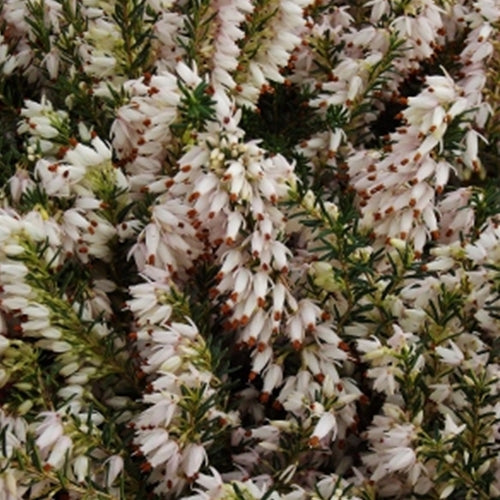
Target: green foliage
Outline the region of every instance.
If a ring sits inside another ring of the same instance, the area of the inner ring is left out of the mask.
[[[474,238],[478,237],[489,220],[496,217],[500,210],[500,186],[494,182],[489,181],[484,188],[474,188],[470,204],[474,209]]]
[[[183,94],[179,105],[180,119],[170,127],[178,137],[182,138],[184,142],[189,142],[191,134],[204,130],[207,121],[214,118],[215,110],[214,108],[215,102],[212,98],[208,83],[202,81],[193,89],[189,88],[183,81],[179,79],[178,84],[179,88]]]
[[[189,64],[196,63],[202,72],[207,69],[204,63],[204,57],[199,48],[211,40],[210,34],[212,23],[217,12],[212,9],[208,0],[189,0],[184,7],[184,23],[183,30],[177,40],[179,44],[184,50],[186,55],[186,59]]]
[[[273,84],[270,90],[261,94],[255,110],[244,108],[240,126],[245,130],[247,139],[262,139],[262,146],[271,152],[283,154],[288,160],[296,157],[295,146],[306,140],[319,130],[323,124],[309,105],[309,101],[314,94],[307,88],[301,88],[297,85],[279,84]]]
[[[10,76],[0,75],[0,114],[2,126],[2,133],[0,136],[0,187],[5,187],[10,177],[16,172],[16,165],[22,162],[23,158],[21,150],[21,141],[16,133],[18,118],[18,109],[23,105],[24,92],[29,91],[30,86],[26,79],[15,74]]]
[[[157,17],[149,7],[147,0],[117,0],[112,18],[120,30],[122,35],[123,46],[116,51],[120,58],[121,73],[129,78],[136,78],[147,72],[152,71],[153,67],[152,52],[152,42],[154,37],[153,26]]]

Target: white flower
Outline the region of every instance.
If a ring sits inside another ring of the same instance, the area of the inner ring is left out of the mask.
[[[83,483],[88,474],[89,470],[89,458],[83,455],[79,455],[72,463],[74,474],[76,479],[78,483]]]
[[[53,446],[47,461],[48,464],[57,469],[61,468],[65,463],[67,458],[67,454],[70,452],[73,447],[73,442],[69,436],[64,435],[59,437]]]
[[[37,436],[36,443],[43,453],[45,452],[50,448],[62,437],[64,431],[60,415],[57,413],[51,412],[41,413],[45,417],[42,423],[37,426]]]
[[[454,420],[449,413],[446,413],[445,418],[445,426],[443,430],[443,438],[446,440],[453,438],[459,434],[466,428],[466,424],[457,425]]]
[[[416,455],[414,449],[407,447],[395,447],[385,453],[384,462],[377,467],[371,477],[372,481],[377,481],[386,475],[394,472],[412,468],[416,463]]]
[[[194,477],[199,470],[201,466],[207,459],[205,448],[200,444],[191,443],[183,450],[182,457],[182,468],[187,477],[190,478]]]
[[[330,411],[328,411],[322,414],[313,431],[310,441],[311,443],[324,438],[327,434],[331,433],[331,441],[335,440],[337,432],[337,424],[335,415]]]
[[[107,459],[105,463],[107,468],[106,477],[106,481],[107,487],[110,487],[115,481],[118,476],[123,470],[124,462],[122,457],[118,455],[113,455]]]
[[[442,358],[443,362],[454,366],[458,366],[462,363],[464,359],[464,355],[461,349],[452,340],[448,340],[447,345],[448,343],[449,347],[437,346],[435,350],[438,355]]]

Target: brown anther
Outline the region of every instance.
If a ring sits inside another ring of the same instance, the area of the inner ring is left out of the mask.
[[[221,307],[221,313],[225,316],[229,315],[231,313],[232,309],[231,305],[227,303],[224,303]]]
[[[277,400],[275,400],[272,404],[272,408],[277,411],[279,411],[283,410],[283,407],[281,403]]]
[[[262,404],[266,404],[269,401],[270,395],[268,392],[264,392],[259,395],[259,400]]]
[[[199,192],[195,191],[197,192],[193,192],[188,198],[188,201],[191,202],[195,201],[196,200],[201,196]]]
[[[62,146],[58,149],[57,156],[60,160],[61,159],[65,156],[66,152],[70,149],[66,146]]]
[[[320,442],[320,439],[316,436],[312,436],[309,440],[309,446],[314,448],[319,446]]]
[[[360,404],[365,405],[369,404],[369,398],[364,394],[362,394],[359,399]]]
[[[259,342],[257,346],[257,348],[258,352],[262,352],[267,348],[267,344],[264,342]]]
[[[338,345],[339,349],[343,350],[345,352],[350,352],[350,348],[348,344],[344,341],[340,341]]]

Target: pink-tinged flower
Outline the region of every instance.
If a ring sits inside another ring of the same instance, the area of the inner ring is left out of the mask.
[[[493,264],[498,263],[500,256],[500,230],[497,224],[493,221],[489,221],[488,225],[484,228],[479,237],[474,243],[471,243],[466,246],[466,250],[467,256],[477,264]]]
[[[469,188],[459,188],[447,194],[438,204],[438,210],[440,213],[440,224],[443,229],[441,232],[440,242],[449,243],[459,241],[461,235],[468,235],[473,226],[475,217],[474,210],[470,205],[470,201],[472,196],[472,190]]]
[[[398,471],[409,470],[416,466],[416,455],[414,449],[407,447],[396,447],[387,451],[381,459],[381,463],[376,468],[371,477],[372,481],[377,481],[387,475]]]
[[[19,202],[23,194],[34,187],[34,182],[26,170],[18,169],[17,168],[16,172],[9,180],[10,193],[14,202],[17,203]]]
[[[397,67],[401,70],[412,66],[413,61],[425,59],[431,56],[434,52],[435,44],[439,43],[440,35],[443,25],[443,19],[445,12],[439,7],[432,2],[419,2],[412,4],[404,9],[404,14],[398,17],[392,21],[391,27],[398,35],[401,39],[409,41],[405,47],[408,51],[402,61],[398,61]]]
[[[418,414],[411,423],[407,421],[407,416],[404,411],[395,405],[387,403],[383,407],[383,415],[376,415],[372,425],[367,432],[366,436],[370,443],[372,452],[363,457],[363,461],[371,475],[372,480],[385,484],[385,478],[389,481],[398,477],[405,477],[399,489],[414,488],[428,473],[424,465],[419,462],[415,446],[423,414]],[[425,488],[423,484],[418,487]]]
[[[205,46],[201,47],[199,51],[208,56],[205,64],[212,67],[211,76],[211,82],[215,89],[221,86],[231,89],[235,87],[236,83],[233,78],[233,73],[236,69],[238,65],[238,57],[241,51],[236,42],[244,37],[244,33],[239,27],[241,23],[245,20],[245,15],[249,15],[254,8],[251,2],[247,0],[240,0],[236,2],[225,0],[216,0],[212,6],[217,15],[210,22],[211,29],[203,41]]]
[[[60,414],[53,412],[42,413],[44,419],[42,423],[38,425],[36,430],[37,436],[36,443],[43,454],[46,454],[52,447],[63,435],[64,431]]]
[[[132,175],[130,182],[135,192],[154,180],[154,176],[160,173],[162,163],[167,153],[167,147],[172,137],[170,126],[178,116],[177,106],[180,102],[181,94],[177,84],[177,79],[174,72],[161,72],[147,80],[143,78],[128,83],[127,86],[131,94],[131,101],[118,110],[116,119],[111,128],[112,143],[119,159],[124,163],[126,171]],[[190,70],[179,66],[179,70],[188,78]]]
[[[306,24],[302,14],[303,8],[310,4],[309,0],[283,0],[276,3],[274,12],[263,28],[252,35],[252,39],[247,42],[247,46],[253,50],[254,44],[256,48],[255,52],[250,59],[252,64],[245,64],[249,52],[243,51],[239,54],[238,61],[244,63],[242,72],[241,69],[235,77],[236,83],[238,83],[236,97],[238,104],[255,105],[263,85],[270,81],[283,82],[284,78],[279,70],[286,66],[293,50],[300,45],[301,39],[299,34]],[[245,1],[242,5],[248,5]]]
[[[443,146],[442,141],[451,121],[455,115],[473,107],[472,101],[463,96],[463,90],[447,75],[426,77],[426,86],[421,93],[408,99],[408,107],[402,112],[407,124],[390,135],[393,142],[389,153],[382,158],[371,152],[356,152],[347,160],[352,184],[358,192],[363,225],[372,229],[380,244],[385,243],[393,237],[411,241],[416,252],[420,254],[429,238],[438,239],[449,230],[438,220],[436,202],[443,191],[453,168],[449,162],[438,158]],[[475,156],[477,134],[465,122],[463,126],[464,136],[463,145],[466,150],[465,159]],[[472,160],[463,164],[473,169]]]

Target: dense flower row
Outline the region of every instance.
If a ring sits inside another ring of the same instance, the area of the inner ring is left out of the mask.
[[[0,147],[0,499],[83,498],[285,499],[500,498],[500,192],[498,186],[500,63],[500,3],[496,0],[417,1],[201,0],[5,0],[0,3],[0,115],[6,128]]]

